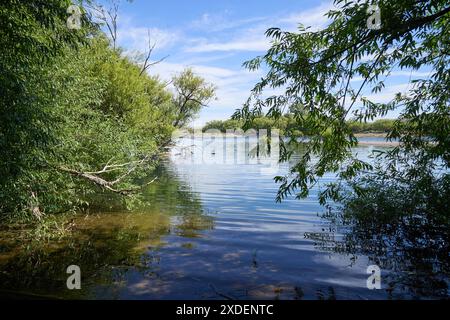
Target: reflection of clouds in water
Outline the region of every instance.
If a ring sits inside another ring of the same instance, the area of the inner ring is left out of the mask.
[[[189,134],[183,134],[183,138],[177,140],[177,144],[171,151],[171,159],[179,165],[185,164],[206,165],[217,164],[228,165],[258,165],[267,170],[270,166],[273,169],[278,168],[279,152],[279,143],[278,138],[273,138],[269,143],[263,135],[258,139],[254,134],[244,138],[243,137],[219,133],[215,135],[207,134],[199,137],[195,134],[188,138]]]
[[[134,284],[128,285],[127,291],[129,291],[129,294],[134,295],[132,296],[153,295],[166,294],[170,292],[171,290],[171,286],[162,281],[157,281],[160,283],[155,283],[155,281],[153,281],[145,279],[141,279],[139,282]]]
[[[229,164],[194,164],[191,157],[201,157],[186,141],[184,154],[174,147],[170,158],[160,170],[157,182],[147,187],[143,196],[148,204],[138,213],[117,213],[110,215],[99,214],[97,218],[91,217],[79,224],[85,238],[69,245],[76,246],[85,241],[89,241],[97,237],[99,246],[77,251],[85,258],[84,265],[104,265],[117,271],[107,273],[100,279],[94,274],[89,274],[91,294],[101,297],[141,298],[152,299],[221,298],[219,292],[239,298],[284,299],[316,299],[321,295],[327,296],[330,286],[337,297],[352,298],[365,297],[368,293],[365,287],[367,259],[361,255],[350,269],[350,255],[328,252],[316,245],[317,239],[305,238],[305,233],[323,233],[328,224],[316,215],[325,210],[317,204],[317,188],[312,190],[310,197],[300,200],[289,198],[280,203],[274,202],[278,187],[270,176],[261,175],[261,164],[254,163],[237,165]],[[368,148],[357,148],[362,157],[367,157]],[[73,252],[66,250],[64,259],[73,260]],[[381,292],[370,292],[371,297],[386,296]],[[325,182],[333,180],[333,175],[327,175],[321,180]],[[287,171],[289,164],[282,164],[282,170]],[[56,261],[56,257],[49,257],[48,261]],[[215,149],[215,158],[220,154]],[[341,235],[335,235],[337,241]]]
[[[231,252],[229,253],[225,253],[222,258],[222,260],[226,261],[237,260],[235,259],[240,259],[242,255],[242,252]]]
[[[325,223],[316,215],[324,210],[318,205],[315,196],[317,191],[313,190],[311,197],[302,200],[288,199],[280,204],[275,203],[274,199],[278,187],[270,177],[262,176],[256,164],[229,166],[221,164],[206,164],[199,166],[172,156],[173,169],[177,171],[178,175],[190,183],[194,192],[200,195],[204,206],[218,213],[215,217],[215,229],[208,236],[209,245],[197,243],[196,249],[192,258],[196,260],[195,267],[213,273],[209,275],[202,274],[214,282],[222,282],[221,287],[236,294],[240,290],[248,290],[249,297],[275,297],[276,285],[284,281],[290,284],[281,288],[282,296],[291,298],[295,296],[295,284],[301,284],[304,288],[320,288],[327,290],[326,286],[331,285],[354,288],[359,275],[365,285],[365,266],[361,266],[351,271],[347,269],[342,270],[340,280],[330,280],[330,274],[336,274],[337,265],[332,265],[325,258],[330,255],[319,253],[311,240],[304,239],[304,232],[320,232]],[[191,264],[176,261],[177,267],[196,273],[188,268]],[[252,254],[255,250],[259,251],[256,257],[258,268],[252,268]],[[311,289],[305,293],[308,298],[315,298],[315,290]],[[326,175],[323,180],[328,181],[334,180],[332,175]],[[252,289],[256,284],[260,284],[257,289]],[[214,264],[205,264],[205,260]],[[260,285],[266,281],[268,285]],[[286,171],[287,166],[283,164]],[[324,258],[320,260],[317,256]]]
[[[363,256],[358,257],[358,261],[352,261],[350,256],[344,255],[317,255],[312,259],[317,263],[323,265],[329,265],[333,271],[328,277],[316,278],[315,280],[326,284],[335,285],[351,288],[363,288],[367,289],[366,284],[367,277],[366,270],[367,266],[370,264],[368,258]]]

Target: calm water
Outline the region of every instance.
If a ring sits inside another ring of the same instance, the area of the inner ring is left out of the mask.
[[[309,197],[303,200],[287,199],[281,203],[276,203],[275,198],[278,186],[272,181],[274,175],[262,158],[245,156],[253,153],[241,146],[241,141],[224,163],[229,151],[223,152],[221,141],[207,142],[207,149],[202,141],[184,141],[184,147],[176,147],[155,174],[147,178],[158,176],[158,180],[147,188],[141,202],[133,203],[135,209],[128,211],[117,210],[117,199],[103,199],[112,206],[110,212],[91,212],[77,215],[70,224],[72,232],[69,239],[24,242],[15,238],[13,231],[3,232],[0,254],[0,287],[8,294],[32,294],[64,298],[162,299],[376,299],[418,297],[398,290],[391,281],[397,277],[388,270],[382,270],[382,290],[367,290],[367,266],[375,263],[364,254],[357,254],[346,249],[344,236],[347,230],[336,227],[320,216],[326,211],[317,202],[317,189],[313,189]],[[82,290],[72,291],[65,289],[67,265],[79,265],[82,273]],[[374,146],[366,146],[355,149],[361,159],[366,159]],[[287,171],[289,164],[284,164],[278,169],[278,174]],[[334,177],[326,176],[322,182],[330,181]],[[417,296],[432,297],[434,292]],[[420,280],[426,280],[429,274],[425,274]]]

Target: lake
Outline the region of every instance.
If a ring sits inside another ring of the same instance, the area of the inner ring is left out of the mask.
[[[6,295],[32,295],[60,298],[156,299],[374,299],[424,297],[433,297],[433,292],[412,294],[392,289],[392,280],[398,277],[389,270],[381,270],[381,290],[367,289],[367,266],[375,264],[372,257],[347,250],[344,238],[349,229],[335,226],[331,221],[321,217],[327,211],[317,201],[318,186],[312,189],[308,198],[300,200],[291,197],[279,203],[275,201],[278,185],[274,183],[273,176],[288,171],[289,162],[276,166],[259,152],[255,155],[237,138],[223,144],[221,140],[207,141],[185,139],[175,146],[156,172],[149,176],[147,181],[157,177],[155,182],[147,186],[141,199],[128,203],[132,210],[118,210],[121,200],[105,194],[103,201],[111,208],[75,214],[70,223],[71,237],[24,242],[17,239],[13,229],[2,233],[0,256],[0,287]],[[66,290],[66,268],[70,265],[79,265],[82,277],[82,290]],[[371,137],[364,145],[354,149],[360,159],[368,160],[371,150],[382,148],[369,143],[380,141]],[[419,279],[424,280],[435,275],[432,270]],[[327,174],[321,182],[333,181],[334,177]]]

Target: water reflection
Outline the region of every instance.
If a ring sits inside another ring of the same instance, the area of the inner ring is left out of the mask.
[[[313,189],[309,197],[303,200],[287,199],[281,203],[274,202],[278,186],[273,182],[273,174],[264,174],[263,169],[268,166],[261,158],[267,153],[261,149],[255,153],[239,146],[235,149],[246,153],[238,156],[250,161],[221,163],[217,161],[196,163],[195,159],[207,156],[213,158],[218,156],[218,145],[209,145],[214,154],[199,154],[198,141],[194,141],[194,147],[182,151],[174,149],[169,159],[145,181],[158,177],[158,181],[150,185],[132,211],[120,211],[121,202],[108,196],[103,199],[111,209],[94,210],[77,215],[71,223],[73,229],[70,237],[48,241],[24,241],[17,238],[18,232],[6,230],[0,232],[0,288],[6,296],[32,294],[64,298],[159,299],[373,299],[448,296],[444,283],[448,277],[448,235],[440,239],[432,226],[419,226],[417,222],[402,226],[397,223],[395,228],[362,220],[347,228],[322,218],[325,209],[318,204],[318,188]],[[377,263],[383,270],[383,290],[367,290],[366,267]],[[70,291],[66,289],[66,267],[72,264],[80,265],[82,274],[82,291]],[[360,147],[353,150],[365,161],[373,147]],[[282,173],[289,169],[289,162],[276,169]],[[335,177],[327,174],[321,182],[331,182]],[[424,239],[416,236],[421,231]]]
[[[348,228],[342,237],[337,239],[334,232],[328,232],[316,234],[304,234],[314,240],[317,249],[352,256],[352,260],[356,261],[359,256],[367,256],[372,263],[378,265],[383,271],[382,277],[387,294],[387,298],[401,299],[408,298],[447,298],[450,294],[450,226],[448,222],[438,221],[434,219],[392,217],[385,215],[381,217],[377,216],[361,217],[351,220],[351,224],[347,221]],[[341,211],[331,211],[324,216],[338,223],[335,228],[342,228]]]
[[[200,237],[203,231],[212,229],[214,225],[213,219],[203,213],[200,201],[193,193],[189,192],[188,187],[166,172],[164,168],[160,168],[157,173],[162,177],[157,185],[149,187],[146,191],[147,200],[140,208],[130,212],[125,211],[93,213],[76,215],[68,222],[73,230],[63,239],[40,242],[27,238],[26,241],[17,238],[19,231],[5,230],[0,233],[2,248],[0,252],[0,295],[7,297],[37,298],[41,297],[54,298],[93,298],[97,297],[120,298],[122,289],[128,285],[126,280],[130,273],[137,274],[142,278],[158,277],[159,249],[166,245],[165,236],[173,234],[183,238]],[[82,275],[82,290],[66,290],[67,273],[66,268],[73,264],[80,266]],[[185,249],[190,249],[192,244],[184,240],[181,246]],[[119,208],[121,202],[113,202]]]

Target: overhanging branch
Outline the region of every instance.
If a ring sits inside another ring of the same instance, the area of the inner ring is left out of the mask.
[[[156,159],[156,155],[150,157],[147,156],[141,160],[120,164],[108,165],[110,164],[105,165],[101,170],[94,172],[85,172],[78,170],[72,169],[65,166],[60,166],[56,167],[58,170],[89,181],[109,191],[123,195],[129,195],[132,193],[139,191],[143,187],[154,182],[158,178],[155,178],[148,183],[140,187],[131,189],[118,189],[114,187],[128,176],[140,166],[147,162],[151,161]],[[99,176],[100,174],[122,169],[131,165],[131,167],[124,173],[116,179],[112,181],[109,181]]]

